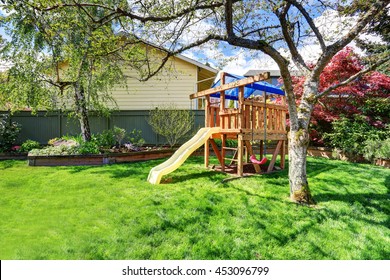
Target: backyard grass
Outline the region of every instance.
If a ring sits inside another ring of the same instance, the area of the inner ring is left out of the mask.
[[[168,177],[168,183],[155,186],[146,182],[149,170],[163,160],[95,167],[28,167],[25,161],[0,161],[0,259],[390,259],[390,169],[317,158],[308,158],[308,169],[309,181],[317,206],[312,208],[295,204],[288,200],[289,191],[287,171],[267,175],[221,182],[228,176],[203,169],[203,157],[193,157]]]

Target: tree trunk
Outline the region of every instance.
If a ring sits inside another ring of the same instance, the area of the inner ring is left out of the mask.
[[[309,142],[309,133],[307,128],[301,128],[298,130],[291,130],[289,134],[289,171],[290,193],[290,198],[294,201],[299,203],[308,204],[314,204],[314,201],[311,195],[307,179],[306,166],[307,150]]]
[[[307,179],[306,161],[307,157],[307,149],[310,141],[309,130],[310,117],[315,103],[315,95],[318,89],[318,83],[316,79],[307,79],[304,86],[303,95],[297,111],[298,113],[295,119],[290,119],[291,126],[289,136],[289,170],[290,192],[290,198],[295,202],[307,204],[313,204],[315,203],[311,195]]]
[[[86,104],[85,96],[84,92],[83,87],[78,84],[80,83],[76,83],[75,88],[75,99],[76,113],[80,123],[82,138],[85,141],[90,141],[91,139],[91,134],[89,120],[88,114],[88,110]]]

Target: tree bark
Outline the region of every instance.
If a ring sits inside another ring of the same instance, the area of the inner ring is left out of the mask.
[[[91,140],[91,133],[88,114],[88,111],[85,98],[84,90],[82,86],[78,83],[76,83],[74,88],[75,90],[75,96],[74,94],[75,99],[76,113],[80,123],[82,138],[86,142]]]
[[[290,198],[296,202],[306,204],[313,204],[315,203],[312,197],[307,179],[307,172],[306,168],[307,158],[307,149],[310,141],[309,128],[310,119],[316,99],[315,98],[318,88],[318,79],[308,76],[304,86],[303,95],[297,111],[296,120],[289,120],[295,125],[291,125],[289,136],[289,170],[290,192]]]
[[[307,150],[309,142],[309,132],[307,128],[301,128],[297,130],[290,130],[289,137],[289,173],[290,193],[290,197],[292,201],[305,204],[313,204],[315,203],[312,197],[308,183],[307,178],[306,168]]]

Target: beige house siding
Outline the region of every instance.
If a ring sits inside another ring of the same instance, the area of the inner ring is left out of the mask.
[[[137,78],[139,74],[136,70],[130,67],[123,66],[126,82],[114,87],[111,91],[112,97],[116,101],[116,106],[108,104],[107,105],[118,110],[149,110],[161,104],[168,103],[173,103],[180,109],[201,109],[201,104],[196,100],[190,101],[189,95],[195,92],[209,88],[212,83],[213,77],[217,75],[217,70],[181,55],[170,58],[162,70],[155,76],[144,82],[140,82]],[[151,68],[155,69],[159,66],[164,55],[162,50],[149,45],[144,44],[145,50],[144,56],[150,59]],[[73,101],[73,96],[64,96],[57,101],[59,107],[70,108]],[[60,72],[63,72],[67,67],[67,63],[60,64]]]
[[[117,103],[119,110],[148,110],[162,103],[175,103],[179,109],[191,109],[191,103],[189,96],[192,92],[196,91],[197,77],[198,68],[197,66],[177,58],[172,58],[162,72],[145,82],[141,82],[135,78],[137,74],[135,70],[128,68],[123,71],[127,77],[127,88],[123,87],[117,87],[112,90],[112,94]]]

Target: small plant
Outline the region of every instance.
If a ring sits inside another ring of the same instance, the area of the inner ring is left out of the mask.
[[[95,140],[98,146],[106,148],[110,148],[114,146],[116,143],[115,135],[114,134],[112,130],[106,130],[101,133],[96,135],[95,136]]]
[[[28,139],[23,143],[22,144],[20,148],[20,152],[28,152],[34,149],[39,149],[40,147],[40,143],[36,141]]]
[[[161,105],[153,110],[149,111],[149,117],[148,122],[152,127],[153,131],[165,137],[172,148],[179,140],[186,136],[193,126],[194,122],[194,115],[191,111],[187,110],[181,110],[177,108],[175,104],[167,104],[165,105]]]
[[[75,155],[79,154],[77,146],[71,146],[62,145],[58,146],[51,146],[41,149],[34,149],[29,152],[29,156],[41,156],[60,155]]]
[[[142,137],[142,132],[143,131],[134,129],[130,132],[129,132],[126,138],[131,144],[135,146],[140,147],[145,144],[145,140]]]
[[[122,143],[122,142],[126,135],[126,130],[122,128],[120,128],[116,126],[114,126],[113,130],[113,134],[116,142],[115,145],[119,145],[119,147]]]
[[[5,115],[0,116],[0,152],[11,151],[12,147],[15,143],[19,134],[21,129],[21,125],[15,122],[12,122],[9,115],[5,113]]]
[[[371,139],[367,140],[364,144],[364,150],[363,154],[364,158],[365,158],[370,161],[373,161],[377,159],[390,159],[390,138],[388,138],[384,140],[375,140]]]
[[[81,146],[78,146],[77,150],[79,154],[84,154],[82,155],[89,154],[100,154],[100,152],[99,147],[96,142],[92,141],[88,141],[90,142],[84,142],[79,145]]]

